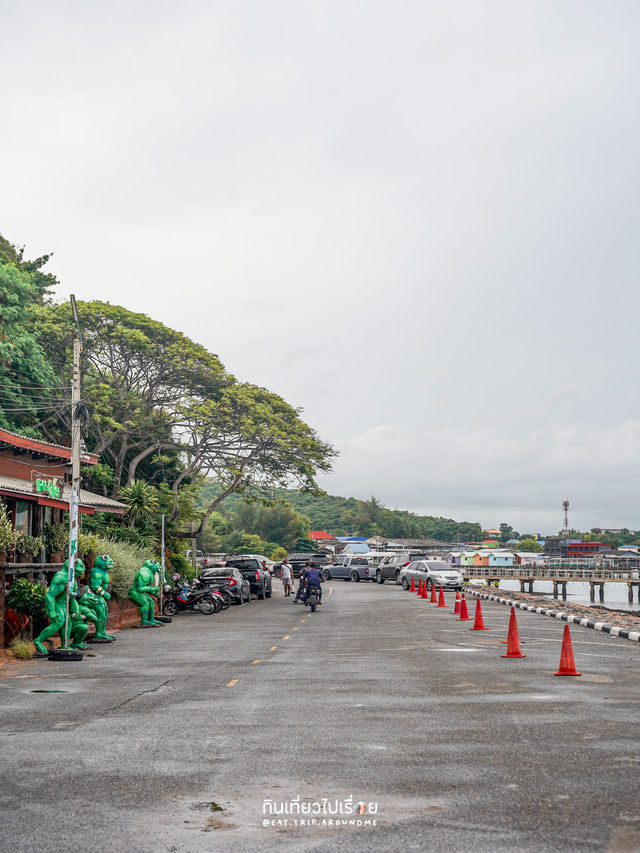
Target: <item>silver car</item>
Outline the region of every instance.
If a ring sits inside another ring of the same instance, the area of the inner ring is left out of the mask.
[[[416,588],[419,580],[426,582],[427,590],[431,591],[432,586],[461,590],[463,586],[463,576],[456,570],[450,567],[445,561],[427,560],[417,560],[402,569],[399,575],[399,580],[405,591],[410,588],[412,577]]]

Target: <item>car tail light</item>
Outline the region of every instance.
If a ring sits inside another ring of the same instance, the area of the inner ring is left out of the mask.
[[[365,574],[367,574],[368,576],[369,570],[368,566],[366,569],[365,567]]]
[[[229,583],[228,586],[233,586],[237,584],[237,583],[236,579],[231,578]]]
[[[256,569],[255,576],[255,580],[258,581],[260,580],[260,576],[258,571]]]

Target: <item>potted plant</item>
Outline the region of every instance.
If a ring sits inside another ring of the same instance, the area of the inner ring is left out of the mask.
[[[32,581],[25,577],[19,577],[14,580],[9,590],[7,601],[8,614],[17,614],[23,617],[22,620],[15,620],[14,636],[24,635],[30,619],[37,631],[46,624],[45,601],[46,587],[36,581]],[[5,638],[7,633],[5,624]]]
[[[34,562],[36,555],[38,555],[43,546],[42,538],[20,533],[16,537],[15,548],[19,556],[19,562],[24,563]]]
[[[15,544],[15,533],[12,527],[11,520],[7,512],[6,506],[0,504],[0,563],[5,563],[7,560],[7,556]]]
[[[93,563],[97,554],[98,546],[98,539],[97,535],[89,533],[88,534],[80,533],[78,537],[78,551],[82,556],[85,568],[89,570],[93,567]]]
[[[68,545],[68,527],[59,521],[58,523],[46,524],[44,538],[45,544],[49,553],[49,561],[53,563],[63,563],[63,556],[67,549]]]

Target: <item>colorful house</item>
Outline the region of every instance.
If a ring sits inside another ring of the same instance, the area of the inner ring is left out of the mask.
[[[460,560],[459,565],[462,567],[471,567],[475,565],[475,561],[476,551],[463,551],[460,555]]]
[[[488,565],[496,567],[506,567],[514,565],[514,553],[507,551],[502,550],[490,552],[489,556]]]
[[[489,567],[489,557],[490,555],[488,551],[477,551],[474,555],[474,566],[479,567]]]

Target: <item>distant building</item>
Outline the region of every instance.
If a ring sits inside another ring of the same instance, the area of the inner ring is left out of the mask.
[[[328,542],[335,542],[334,536],[323,530],[321,531],[309,531],[309,539],[317,543],[325,544]]]
[[[591,557],[611,550],[611,545],[607,543],[597,542],[586,542],[582,540],[570,539],[546,539],[544,546],[544,552],[545,556],[557,558],[580,558]]]

